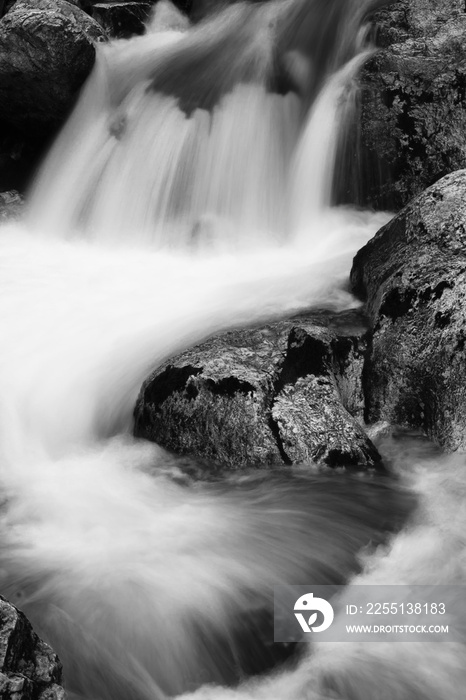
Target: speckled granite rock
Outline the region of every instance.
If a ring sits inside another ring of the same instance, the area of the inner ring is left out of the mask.
[[[363,410],[362,371],[366,347],[361,327],[355,333],[337,327],[321,315],[271,324],[260,328],[228,332],[218,336],[168,361],[154,372],[143,385],[135,413],[135,435],[152,440],[176,452],[193,455],[232,468],[313,461],[333,466],[372,467],[379,462],[378,453],[364,432],[361,422]]]
[[[380,207],[399,208],[443,176],[466,165],[466,8],[464,0],[401,0],[376,13],[374,19],[378,27],[378,42],[383,48],[367,64],[362,74],[362,164],[361,173],[365,171],[362,201]]]
[[[65,700],[64,689],[60,686],[62,669],[59,659],[49,646],[38,638],[25,616],[14,606],[0,596],[0,697],[4,700]]]
[[[356,292],[367,297],[369,315],[374,327],[371,352],[365,370],[367,417],[369,421],[383,420],[409,427],[418,428],[449,450],[466,449],[466,169],[447,176],[416,198],[377,234],[356,256],[351,275],[353,286]]]

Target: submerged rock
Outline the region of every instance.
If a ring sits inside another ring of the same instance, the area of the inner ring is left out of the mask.
[[[362,162],[359,172],[364,179],[362,202],[386,208],[399,208],[443,176],[466,165],[466,16],[464,0],[401,0],[378,12],[374,17],[378,30],[378,44],[383,47],[367,64],[362,75]]]
[[[12,220],[16,220],[20,218],[24,208],[24,199],[16,190],[10,190],[12,191],[0,192],[0,222]]]
[[[64,689],[60,686],[62,670],[61,663],[52,649],[35,634],[28,620],[17,608],[0,596],[0,698],[7,700],[65,700]]]
[[[101,26],[80,9],[66,0],[18,0],[0,22],[0,120],[27,134],[48,135],[55,131],[71,108],[79,90],[92,68],[95,58],[95,42],[107,38]]]
[[[339,328],[331,321],[317,315],[270,324],[254,329],[233,331],[217,336],[168,361],[154,372],[143,385],[135,411],[135,435],[155,441],[166,448],[232,468],[310,462],[333,466],[372,467],[379,461],[378,453],[362,428],[363,401],[362,371],[366,346],[361,326],[357,331]]]
[[[449,450],[466,450],[466,169],[447,176],[416,198],[378,233],[355,257],[351,277],[354,290],[367,298],[367,309],[373,325],[372,346],[365,370],[366,418],[370,421],[386,421],[421,430]]]

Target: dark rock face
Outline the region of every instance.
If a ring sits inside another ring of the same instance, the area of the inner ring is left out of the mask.
[[[311,462],[332,465],[372,467],[379,461],[378,453],[364,432],[360,421],[363,413],[362,371],[366,346],[360,327],[355,335],[317,316],[285,321],[253,329],[233,331],[217,336],[168,361],[154,372],[143,385],[135,412],[135,435],[152,440],[169,449],[233,468]]]
[[[105,30],[73,2],[66,0],[19,0],[15,3],[10,2],[3,6],[4,15],[0,22],[0,190],[17,189],[23,191],[28,186],[31,174],[73,105],[80,88],[93,66],[95,58],[94,42],[106,39]]]
[[[0,193],[0,222],[12,220],[16,220],[20,218],[24,208],[24,198],[16,191],[13,190]]]
[[[132,1],[134,2],[118,2],[106,3],[104,2],[94,3],[91,9],[92,17],[105,29],[109,36],[117,38],[128,38],[133,35],[143,34],[145,30],[145,23],[148,19],[153,9],[153,4],[150,2]]]
[[[400,208],[416,195],[448,173],[466,166],[466,10],[464,0],[401,0],[376,13],[374,19],[378,27],[378,42],[383,48],[367,64],[362,75],[362,170],[366,170],[361,201],[384,208]]]
[[[15,607],[0,596],[0,698],[7,700],[65,700],[64,688],[60,687],[62,668],[59,660],[50,647],[38,638],[25,616]]]
[[[354,290],[368,298],[368,311],[374,327],[371,352],[365,371],[367,410],[366,418],[370,421],[383,420],[421,430],[449,450],[466,450],[466,169],[447,176],[416,198],[377,234],[356,256],[351,275]]]
[[[79,89],[92,68],[95,57],[94,42],[106,39],[105,31],[84,12],[66,0],[19,0],[0,21],[0,120],[29,135],[33,133],[38,135],[51,134],[61,123],[73,104]]]

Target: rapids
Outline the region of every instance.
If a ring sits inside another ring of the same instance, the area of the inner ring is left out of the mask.
[[[363,477],[322,472],[311,465],[196,480],[185,474],[190,463],[131,436],[132,413],[140,385],[150,370],[172,354],[220,331],[317,307],[339,311],[357,306],[346,284],[353,255],[389,217],[333,205],[332,185],[341,130],[352,117],[357,72],[370,52],[363,20],[369,4],[358,0],[288,0],[255,5],[236,4],[194,27],[162,0],[144,37],[99,46],[96,66],[70,119],[46,159],[31,191],[26,221],[0,229],[0,316],[5,335],[0,346],[1,593],[20,606],[63,661],[69,697],[91,700],[186,698],[303,700],[459,700],[464,697],[466,635],[448,644],[318,644],[295,651],[271,642],[273,584],[304,583],[466,583],[466,472],[462,456],[443,457],[420,440],[384,436],[378,440],[392,475]]]

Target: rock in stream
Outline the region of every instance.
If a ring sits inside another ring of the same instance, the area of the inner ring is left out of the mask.
[[[351,277],[354,291],[367,299],[367,308],[373,327],[372,343],[364,374],[366,399],[366,417],[369,422],[386,421],[422,431],[448,450],[466,450],[466,169],[447,176],[418,196],[377,234],[355,257]]]
[[[372,467],[379,462],[379,455],[364,431],[362,419],[363,411],[362,372],[366,347],[364,328],[352,322],[344,328],[324,316],[315,315],[266,325],[258,328],[231,331],[217,336],[169,360],[155,371],[144,383],[135,409],[135,435],[151,440],[177,453],[188,454],[232,468],[311,462],[333,466]]]

